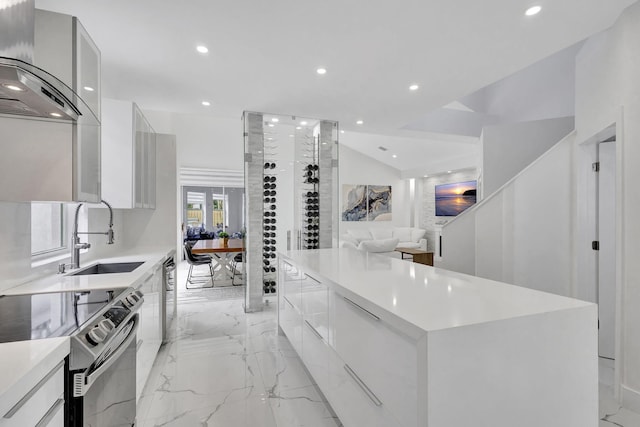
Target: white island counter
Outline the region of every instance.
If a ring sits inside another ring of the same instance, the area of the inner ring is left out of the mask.
[[[280,255],[279,284],[279,324],[345,426],[504,427],[596,427],[598,422],[597,311],[594,304],[382,256],[342,248],[292,252]]]

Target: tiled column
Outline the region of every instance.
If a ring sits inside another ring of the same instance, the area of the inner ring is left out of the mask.
[[[262,259],[263,231],[263,187],[264,145],[263,114],[244,112],[245,172],[246,227],[245,246],[246,256],[245,261],[246,283],[245,298],[245,312],[261,311],[263,307],[263,299],[262,282],[263,278]]]
[[[337,240],[337,224],[338,214],[336,201],[338,196],[337,186],[338,182],[338,165],[337,154],[338,150],[337,141],[337,122],[327,121],[321,121],[320,124],[318,155],[319,175],[320,180],[319,187],[319,221],[320,231],[319,248],[329,248],[333,247],[333,242]]]

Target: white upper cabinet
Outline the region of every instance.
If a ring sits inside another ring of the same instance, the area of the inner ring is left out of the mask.
[[[133,102],[108,99],[104,99],[102,105],[102,190],[103,198],[111,203],[113,208],[155,208],[156,192],[156,150],[155,133],[137,105]]]

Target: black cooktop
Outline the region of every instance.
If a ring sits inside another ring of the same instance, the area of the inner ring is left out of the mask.
[[[102,290],[82,291],[73,291],[20,295],[6,295],[0,296],[0,343],[66,336],[71,335],[113,299],[119,295],[124,289],[106,289]]]

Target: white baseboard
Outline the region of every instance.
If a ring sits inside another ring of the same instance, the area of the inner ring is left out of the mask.
[[[624,408],[628,409],[637,413],[640,413],[640,391],[632,389],[628,387],[623,385],[622,388],[622,404]]]

